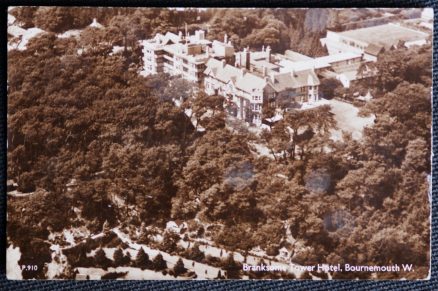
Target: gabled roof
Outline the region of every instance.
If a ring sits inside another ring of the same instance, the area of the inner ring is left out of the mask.
[[[266,86],[266,82],[264,79],[257,76],[253,74],[246,72],[244,75],[236,80],[236,87],[246,92],[250,93],[255,90],[261,90]]]
[[[265,80],[251,73],[242,71],[242,70],[233,66],[226,64],[216,59],[211,58],[207,61],[205,69],[204,74],[211,76],[219,80],[224,83],[228,83],[230,82],[234,83],[236,87],[246,92],[250,93],[255,90],[263,89],[266,84]]]
[[[234,49],[234,47],[230,44],[222,42],[217,40],[213,40],[213,42],[208,42],[213,44],[211,45],[214,46],[220,46],[232,48]]]
[[[171,41],[175,44],[180,42],[181,40],[179,36],[171,32],[167,32],[164,36],[161,43],[166,44],[170,41]]]
[[[95,18],[93,18],[93,20],[91,24],[90,23],[89,27],[99,28],[97,29],[103,28],[103,25],[96,21],[98,20]]]
[[[223,82],[224,83],[228,83],[233,78],[237,79],[238,76],[242,74],[240,70],[240,69],[237,68],[227,64],[224,64],[223,62],[213,58],[211,58],[207,61],[206,66],[206,70],[203,72],[206,74],[212,76],[217,79]]]
[[[269,79],[269,84],[273,87],[275,91],[280,92],[290,88],[294,89],[306,86],[315,86],[321,84],[317,76],[313,70],[304,70],[306,71],[292,72],[283,73],[272,75]]]
[[[308,86],[316,86],[320,84],[320,82],[314,70],[305,70],[297,72],[290,72],[273,74],[269,77],[262,78],[250,72],[245,72],[240,69],[222,62],[211,57],[206,64],[205,74],[219,80],[224,83],[233,82],[237,88],[249,93],[251,93],[255,90],[262,90],[268,83],[275,91],[280,92],[289,89],[293,89]]]

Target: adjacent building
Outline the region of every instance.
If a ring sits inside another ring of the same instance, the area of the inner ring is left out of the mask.
[[[206,94],[218,94],[226,97],[227,108],[233,116],[259,126],[262,122],[262,109],[268,107],[285,110],[299,106],[304,103],[318,101],[318,90],[319,80],[313,68],[308,68],[304,70],[295,70],[281,71],[280,59],[273,55],[269,46],[263,47],[261,51],[252,51],[248,48],[236,53],[226,34],[223,41],[205,39],[205,31],[199,30],[193,35],[176,34],[169,32],[162,34],[158,34],[152,39],[142,41],[144,67],[141,74],[146,76],[161,73],[168,73],[172,75],[179,75],[185,79],[203,85]]]
[[[204,84],[206,94],[216,94],[224,96],[230,113],[236,117],[256,125],[260,125],[263,119],[262,110],[269,108],[282,111],[297,107],[306,102],[314,102],[318,100],[318,92],[319,80],[313,69],[296,72],[288,72],[282,73],[267,68],[267,64],[263,65],[263,73],[251,69],[250,64],[243,67],[233,66],[228,64],[224,61],[220,61],[215,59],[210,59],[206,65]],[[242,55],[245,55],[246,64],[250,63],[251,57],[249,51],[246,49]]]
[[[158,34],[152,39],[142,41],[143,51],[143,56],[144,68],[142,72],[145,76],[164,72],[173,75],[180,75],[187,80],[199,83],[203,81],[203,73],[205,69],[205,64],[211,57],[230,62],[234,59],[234,48],[225,36],[224,42],[216,41],[211,42],[205,38],[205,32],[201,30],[197,30],[193,36],[187,34],[184,37],[181,31],[178,35],[167,31],[166,35]]]
[[[340,32],[328,31],[326,37],[321,39],[322,45],[326,47],[330,55],[342,53],[350,53],[363,54],[364,60],[376,61],[379,54],[386,50],[388,50],[402,46],[409,47],[416,45],[425,45],[429,40],[429,34],[424,32],[405,27],[401,25],[393,23],[389,23],[387,24]]]
[[[327,36],[320,41],[328,48],[329,55],[314,58],[289,50],[282,54],[273,54],[271,48],[267,46],[258,51],[252,51],[248,47],[236,53],[226,34],[222,41],[207,39],[203,30],[197,30],[193,35],[178,33],[158,34],[152,39],[142,41],[144,68],[141,74],[146,75],[161,73],[169,73],[197,83],[208,95],[217,94],[225,97],[227,110],[237,118],[259,126],[265,117],[264,110],[269,110],[270,114],[274,112],[281,113],[292,108],[298,108],[305,104],[313,103],[319,100],[318,90],[321,78],[337,78],[345,87],[349,87],[351,82],[360,79],[376,76],[377,72],[373,63],[381,52],[403,45],[407,47],[424,44],[429,41],[429,34],[390,23],[387,24],[341,32],[328,31]]]

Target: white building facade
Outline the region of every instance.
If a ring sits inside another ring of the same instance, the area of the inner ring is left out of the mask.
[[[205,92],[210,95],[217,94],[225,97],[229,111],[237,118],[256,125],[261,125],[263,118],[263,109],[268,107],[285,110],[296,107],[297,108],[304,103],[311,103],[315,102],[319,99],[318,92],[318,87],[320,83],[318,78],[313,70],[308,70],[300,72],[289,72],[283,73],[271,72],[265,76],[256,74],[244,68],[239,68],[211,58],[206,65],[204,84]]]
[[[158,34],[152,39],[142,41],[143,51],[143,59],[144,67],[141,74],[145,76],[161,73],[168,73],[171,75],[180,75],[187,80],[199,83],[203,81],[203,72],[205,69],[205,64],[211,57],[215,58],[227,60],[232,58],[234,54],[234,47],[228,42],[210,41],[205,38],[205,32],[201,30],[197,30],[193,36],[187,35],[183,36],[181,32],[177,35],[169,32],[166,35]]]

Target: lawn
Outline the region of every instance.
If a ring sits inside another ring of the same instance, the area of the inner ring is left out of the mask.
[[[332,107],[332,113],[334,113],[335,120],[337,121],[338,130],[333,130],[331,138],[336,141],[342,139],[342,131],[348,132],[352,134],[353,139],[361,140],[364,127],[368,126],[372,126],[374,123],[375,116],[366,117],[362,117],[358,116],[359,109],[351,104],[333,99],[328,101],[330,106]]]

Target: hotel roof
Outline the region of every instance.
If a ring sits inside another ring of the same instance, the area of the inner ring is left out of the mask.
[[[291,50],[286,50],[284,53],[284,57],[292,61],[302,61],[311,60],[312,58],[308,56],[302,54]]]
[[[398,44],[399,41],[414,41],[426,39],[429,35],[420,31],[415,30],[391,23],[387,24],[381,25],[371,27],[363,28],[341,32],[339,34],[343,36],[358,40],[369,44],[373,44],[382,46],[388,48],[394,45]]]
[[[217,79],[224,83],[233,82],[237,88],[249,93],[255,90],[263,89],[269,83],[275,91],[280,92],[289,89],[299,88],[305,86],[312,86],[319,85],[320,83],[318,78],[313,70],[306,70],[298,72],[291,72],[272,74],[263,78],[260,77],[254,74],[224,63],[215,59],[210,59],[206,65],[207,67],[204,73]]]
[[[213,58],[212,58],[207,61],[206,66],[206,70],[203,72],[208,75],[212,75],[217,79],[224,83],[226,83],[230,81],[231,80],[236,80],[239,75],[241,75],[241,70],[233,66],[228,65],[223,63],[223,62]]]
[[[342,53],[334,54],[315,58],[315,61],[320,62],[321,62],[324,64],[328,63],[329,64],[338,62],[343,61],[349,60],[357,58],[361,58],[362,56],[361,54],[349,52],[344,52]]]
[[[281,67],[280,71],[282,72],[295,71],[301,71],[313,69],[318,69],[330,67],[330,64],[326,62],[322,61],[318,61],[314,59],[307,61],[299,61],[295,62],[285,59],[283,59],[278,63]]]
[[[306,86],[315,86],[321,84],[318,78],[313,70],[305,70],[298,72],[289,72],[277,74],[272,75],[269,83],[273,87],[275,91],[280,92],[290,88],[298,88]]]
[[[250,93],[254,90],[259,89],[263,89],[266,84],[265,80],[251,73],[235,67],[218,60],[214,59],[210,59],[206,64],[207,69],[203,72],[207,75],[210,75],[224,83],[227,83],[231,81],[235,84],[236,87],[246,92]]]

